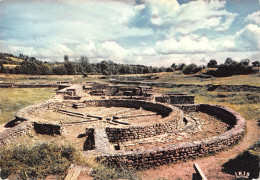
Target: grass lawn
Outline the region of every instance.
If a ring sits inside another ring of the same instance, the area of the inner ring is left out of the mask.
[[[105,81],[99,78],[104,75],[90,75],[87,77],[83,78],[83,76],[81,75],[32,75],[14,74],[0,74],[0,83],[1,81],[4,83],[13,83],[17,82],[24,83],[55,83],[59,81],[63,81],[76,82],[80,83],[90,81],[100,82],[104,82]]]
[[[1,124],[10,120],[14,118],[15,113],[20,109],[29,105],[31,105],[35,103],[40,102],[46,99],[48,99],[55,95],[55,88],[1,88],[0,91],[0,124]]]

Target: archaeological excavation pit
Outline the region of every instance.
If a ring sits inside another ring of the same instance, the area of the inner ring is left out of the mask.
[[[148,168],[156,166],[208,155],[227,148],[239,142],[245,132],[246,126],[245,120],[237,113],[230,109],[216,105],[200,104],[194,104],[194,96],[182,94],[160,94],[152,93],[150,88],[144,87],[124,87],[93,84],[75,85],[58,90],[55,97],[39,104],[22,109],[16,115],[17,122],[22,122],[12,128],[26,125],[27,129],[39,134],[53,138],[57,141],[68,141],[83,152],[87,156],[95,156],[97,160],[101,159],[105,163],[116,166],[124,166],[137,168]]]

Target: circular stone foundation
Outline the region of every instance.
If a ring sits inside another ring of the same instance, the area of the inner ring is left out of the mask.
[[[55,136],[55,140],[59,142],[66,140],[70,142],[83,151],[84,155],[94,155],[98,160],[103,159],[103,162],[115,166],[123,166],[138,168],[149,168],[155,166],[207,155],[227,148],[239,142],[245,132],[246,126],[246,122],[239,114],[232,110],[221,106],[204,104],[194,105],[177,105],[175,106],[165,103],[137,100],[124,100],[120,99],[114,100],[87,100],[79,102],[74,100],[58,101],[54,98],[36,105],[30,106],[21,110],[16,114],[17,120],[27,124],[32,124],[32,129],[38,134],[51,135],[50,138]]]

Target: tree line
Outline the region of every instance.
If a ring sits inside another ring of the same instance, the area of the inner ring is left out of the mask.
[[[205,74],[218,77],[230,76],[234,75],[243,74],[249,74],[257,72],[253,67],[259,67],[259,61],[255,61],[251,63],[249,59],[244,59],[239,62],[235,61],[228,57],[223,64],[218,65],[217,61],[213,59],[208,62],[206,66],[199,66],[193,63],[188,65],[184,63],[178,64],[173,63],[170,67],[156,67],[140,65],[119,64],[114,62],[110,60],[106,61],[104,60],[98,63],[90,63],[88,58],[83,56],[78,60],[70,61],[68,60],[68,56],[65,55],[64,62],[62,63],[57,63],[45,62],[38,60],[34,57],[31,57],[21,54],[17,57],[11,54],[4,53],[0,53],[0,73],[19,74],[46,75],[76,75],[99,74],[107,75],[130,74],[142,74],[164,72],[169,72],[180,71],[184,74],[195,74],[203,71],[201,69],[211,68]],[[5,64],[12,64],[17,66],[11,67],[5,66]],[[17,58],[23,61],[15,61],[11,58]]]

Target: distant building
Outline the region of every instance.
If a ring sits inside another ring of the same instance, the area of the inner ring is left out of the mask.
[[[87,63],[88,64],[89,63],[89,59],[85,56],[81,56],[80,59],[80,63],[83,64]]]
[[[64,55],[64,62],[67,63],[69,62],[69,58],[68,55]]]

